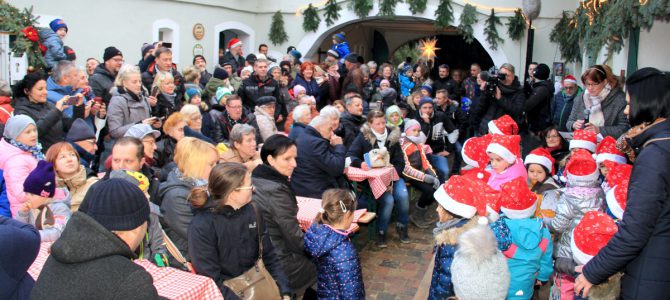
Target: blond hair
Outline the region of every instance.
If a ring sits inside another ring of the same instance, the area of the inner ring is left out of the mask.
[[[164,81],[169,80],[174,82],[174,78],[172,74],[169,72],[157,72],[157,74],[156,74],[152,85],[152,89],[158,87],[161,92],[163,92],[161,86]]]
[[[201,178],[205,169],[210,162],[211,155],[212,155],[218,158],[218,153],[214,145],[192,137],[185,137],[177,143],[175,150],[174,160],[179,170],[186,178],[205,179],[207,178]]]
[[[199,83],[195,81],[200,77],[200,71],[197,67],[193,66],[186,66],[182,71],[183,77],[185,82],[197,83]]]
[[[123,87],[123,81],[128,79],[129,76],[135,74],[142,76],[140,70],[138,66],[128,64],[124,64],[120,69],[115,79],[114,85],[118,87]]]

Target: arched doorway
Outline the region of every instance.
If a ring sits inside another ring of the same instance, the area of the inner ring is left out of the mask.
[[[219,63],[219,55],[220,49],[226,50],[228,42],[233,38],[238,38],[243,44],[242,49],[244,54],[257,52],[252,48],[255,44],[255,31],[247,25],[239,22],[230,21],[218,24],[214,28],[214,33],[215,39],[211,56],[212,62]]]

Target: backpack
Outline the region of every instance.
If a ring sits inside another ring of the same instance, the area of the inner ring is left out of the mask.
[[[8,199],[6,186],[4,178],[4,171],[0,169],[0,216],[4,216],[8,218],[12,218],[9,201]]]

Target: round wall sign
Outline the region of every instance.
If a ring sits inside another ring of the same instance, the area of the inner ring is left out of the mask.
[[[199,55],[203,55],[204,53],[204,49],[202,45],[200,44],[195,44],[193,48],[193,56]]]
[[[205,31],[204,26],[200,23],[198,23],[194,25],[193,30],[193,36],[194,36],[196,40],[200,40],[204,37]]]

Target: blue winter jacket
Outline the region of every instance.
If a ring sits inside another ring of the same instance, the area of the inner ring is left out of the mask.
[[[408,77],[404,75],[406,74],[398,74],[398,78],[400,85],[400,90],[402,97],[407,97],[411,92],[415,85],[415,83]]]
[[[582,99],[583,95],[580,87],[577,92],[572,96],[567,96],[564,92],[560,92],[554,95],[554,100],[551,104],[551,112],[552,124],[556,126],[559,131],[568,131],[566,124],[568,120],[571,113],[573,104],[575,99]]]
[[[8,218],[12,218],[12,214],[10,209],[10,205],[8,200],[6,187],[4,177],[4,171],[0,169],[0,216],[4,216]]]
[[[460,234],[477,225],[476,217],[472,219],[463,219],[450,228],[443,231],[434,237],[436,244],[434,249],[435,255],[435,260],[428,300],[446,299],[455,295],[452,281],[451,266],[457,247],[457,239]]]
[[[63,86],[59,85],[54,81],[52,77],[48,77],[47,82],[47,88],[48,92],[47,96],[47,100],[55,105],[55,104],[65,96],[73,96],[80,92],[80,90],[76,90],[71,86]],[[73,108],[71,106],[63,110],[63,114],[69,118],[72,118]]]
[[[28,299],[33,288],[35,282],[31,276],[27,272],[29,268],[37,256],[40,248],[40,234],[33,226],[16,220],[0,216],[0,258],[0,299]]]
[[[329,226],[314,222],[305,234],[305,250],[311,257],[317,268],[317,293],[318,299],[331,299],[335,300],[352,299],[365,299],[365,293],[364,284],[362,276],[360,260],[356,250],[347,233],[334,229]]]
[[[39,31],[39,36],[43,45],[47,48],[47,50],[44,55],[44,58],[49,68],[53,68],[57,65],[58,61],[66,59],[66,55],[64,49],[63,50],[64,45],[62,41],[58,35],[54,31],[49,28],[44,28]]]
[[[549,231],[538,218],[513,219],[506,218],[506,222],[511,232],[512,240],[512,244],[509,249],[502,253],[508,258],[508,266],[511,279],[507,299],[531,299],[533,292],[533,288],[536,280],[543,281],[548,281],[553,269],[552,253],[553,249],[552,241]]]
[[[337,51],[338,54],[340,59],[344,59],[345,57],[346,56],[351,53],[350,48],[348,42],[345,41],[338,44],[333,44],[333,46],[331,48],[336,51]]]

